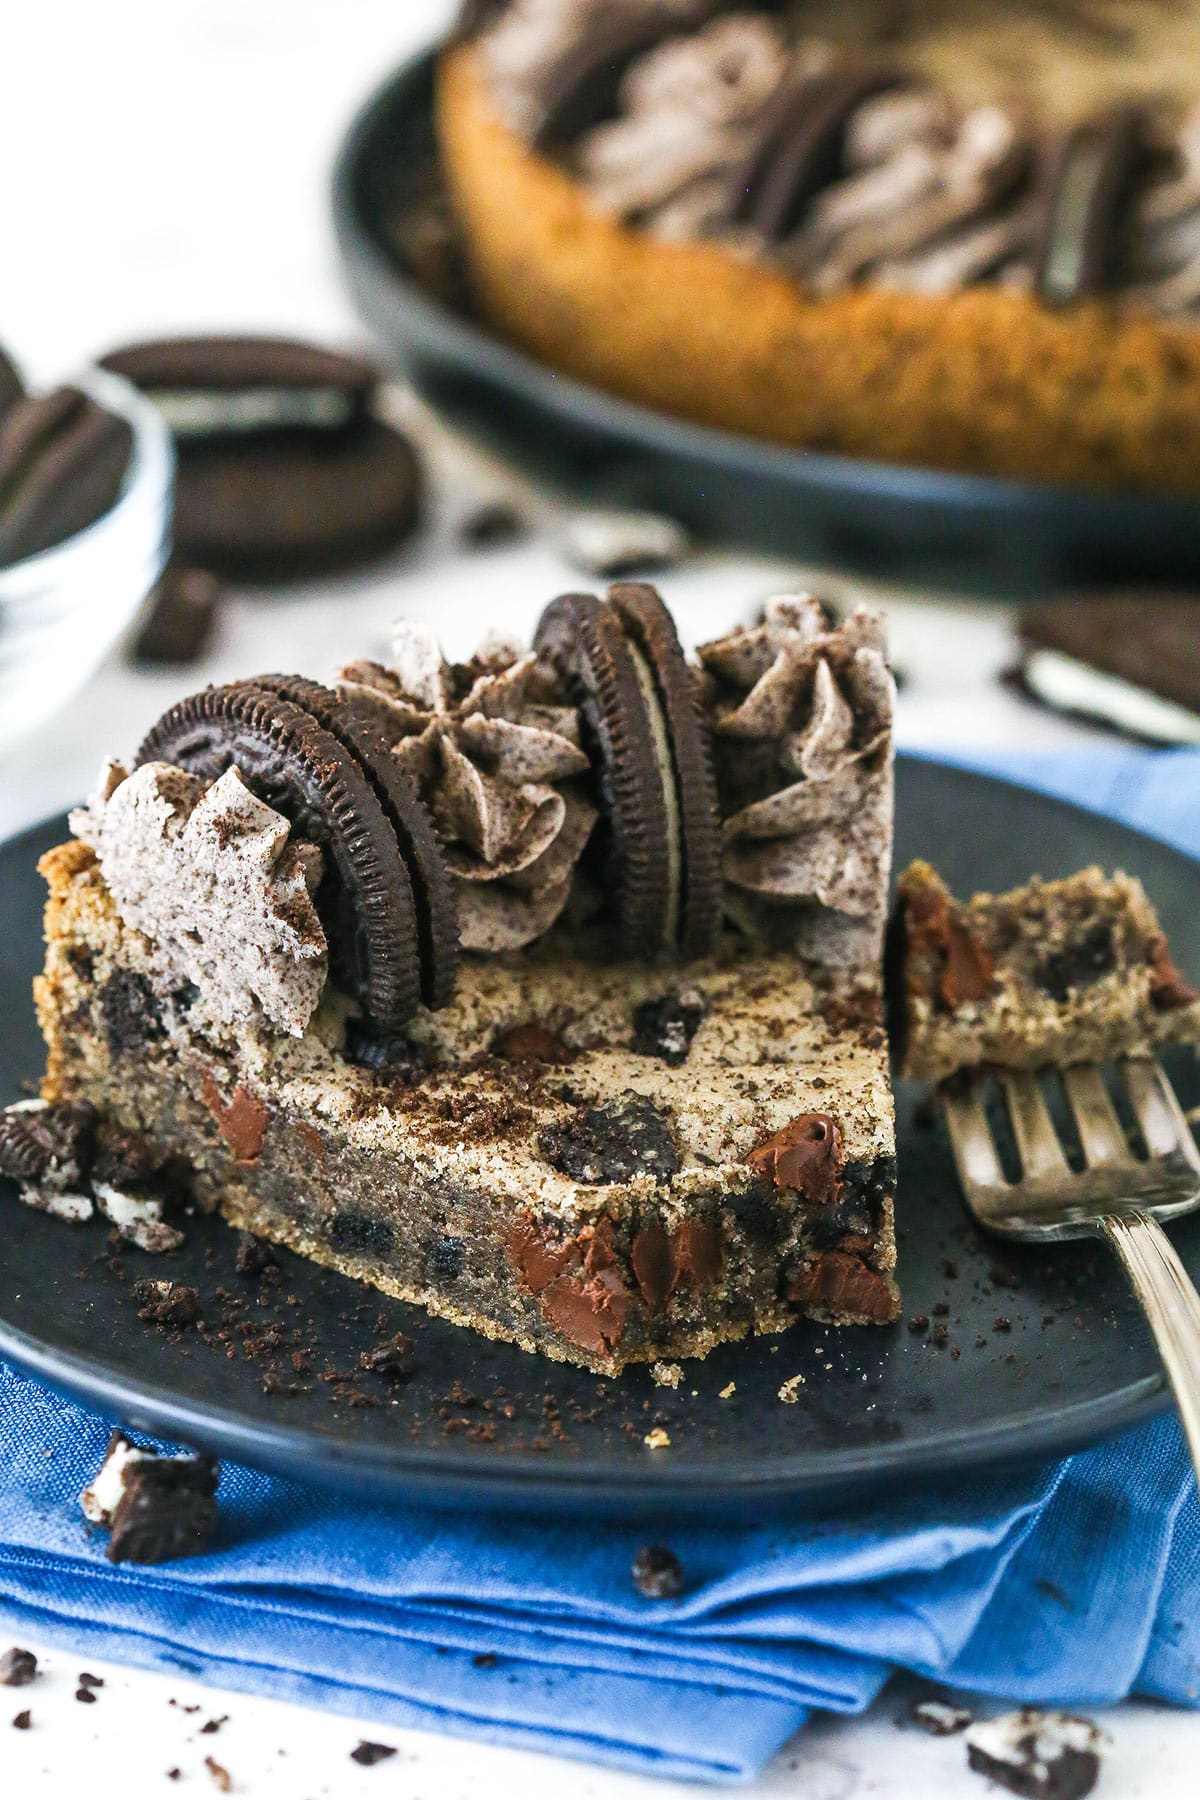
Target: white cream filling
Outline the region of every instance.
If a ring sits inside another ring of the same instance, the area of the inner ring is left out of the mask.
[[[666,942],[671,949],[678,947],[682,885],[682,824],[670,738],[665,717],[660,704],[652,668],[637,644],[628,636],[626,641],[644,704],[650,728],[656,766],[662,791],[667,824],[667,885]]]
[[[1147,740],[1169,744],[1200,744],[1200,715],[1112,674],[1096,670],[1055,650],[1034,650],[1022,664],[1022,675],[1029,688],[1051,706],[1105,720]]]
[[[289,428],[336,428],[348,422],[356,410],[356,402],[341,389],[293,389],[264,387],[239,390],[154,390],[150,397],[174,435],[183,438],[231,432],[245,432]]]
[[[127,1470],[139,1462],[151,1459],[151,1453],[144,1452],[123,1438],[115,1444],[94,1480],[80,1495],[80,1504],[86,1518],[93,1523],[109,1525],[123,1495]]]

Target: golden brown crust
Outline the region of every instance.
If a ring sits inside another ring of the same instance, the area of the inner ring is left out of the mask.
[[[1195,492],[1200,488],[1200,328],[1095,302],[1058,312],[1023,294],[981,287],[943,298],[863,289],[814,300],[787,276],[706,243],[665,243],[599,215],[567,172],[532,151],[494,115],[474,50],[464,45],[445,54],[439,70],[438,119],[443,158],[463,229],[476,297],[483,315],[505,335],[557,369],[660,410],[769,441],[894,462],[1091,486]]]

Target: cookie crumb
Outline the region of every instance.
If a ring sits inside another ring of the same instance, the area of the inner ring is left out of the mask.
[[[208,1771],[215,1786],[223,1793],[229,1793],[232,1789],[232,1779],[227,1769],[217,1762],[210,1756],[205,1756],[204,1765]]]
[[[361,1740],[354,1750],[350,1752],[351,1759],[363,1767],[371,1767],[395,1755],[395,1748],[371,1741]]]
[[[671,1443],[670,1437],[666,1430],[661,1427],[656,1427],[645,1435],[643,1442],[647,1448],[654,1450],[670,1447]]]
[[[910,1708],[910,1718],[933,1736],[942,1737],[953,1735],[966,1729],[973,1721],[973,1714],[968,1710],[933,1697],[912,1701]]]
[[[1107,1737],[1089,1719],[1061,1712],[1027,1708],[972,1725],[966,1740],[969,1768],[1028,1800],[1082,1800],[1095,1786],[1100,1770],[1100,1756]]]
[[[12,1728],[21,1731],[28,1731],[32,1725],[31,1713],[27,1708],[15,1715],[11,1722]]]
[[[672,1389],[678,1388],[683,1377],[683,1370],[680,1364],[676,1363],[656,1362],[651,1366],[651,1375],[656,1385]]]
[[[28,1650],[14,1646],[0,1655],[0,1686],[17,1687],[27,1685],[34,1680],[38,1672],[38,1665],[36,1656]]]
[[[730,1381],[719,1393],[718,1397],[723,1400],[731,1398],[736,1391],[736,1382]]]
[[[784,1404],[790,1405],[798,1403],[800,1387],[806,1383],[803,1374],[796,1374],[783,1382],[778,1391],[778,1400]]]

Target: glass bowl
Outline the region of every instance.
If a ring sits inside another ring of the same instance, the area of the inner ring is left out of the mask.
[[[164,566],[170,550],[174,457],[170,434],[153,406],[126,381],[102,371],[86,371],[74,383],[110,411],[126,419],[134,430],[131,454],[117,501],[99,520],[59,544],[0,571],[0,757],[82,688],[126,631]]]

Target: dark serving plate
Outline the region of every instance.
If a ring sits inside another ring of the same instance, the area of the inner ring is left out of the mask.
[[[1131,582],[1187,584],[1200,581],[1200,500],[1151,494],[1090,492],[896,466],[772,446],[661,415],[560,374],[500,340],[459,308],[438,299],[415,279],[405,262],[406,222],[438,177],[432,111],[433,53],[427,53],[395,72],[351,124],[334,175],[334,222],[353,298],[382,346],[438,411],[544,478],[587,496],[589,503],[644,506],[670,513],[706,540],[746,544],[903,583],[1005,596]]]
[[[1097,1247],[1000,1248],[967,1222],[941,1129],[922,1119],[914,1089],[899,1092],[900,1266],[906,1316],[927,1315],[929,1329],[796,1326],[786,1333],[725,1346],[687,1367],[679,1389],[657,1388],[644,1368],[609,1381],[492,1343],[283,1253],[284,1283],[263,1291],[234,1274],[232,1232],[211,1218],[190,1221],[185,1247],[169,1256],[109,1255],[103,1225],[70,1226],[29,1210],[1,1191],[0,1356],[132,1427],[206,1446],[230,1458],[357,1491],[461,1505],[507,1505],[613,1514],[704,1509],[733,1516],[818,1506],[885,1487],[931,1483],[956,1471],[1066,1453],[1159,1412],[1168,1400],[1151,1339],[1115,1265]],[[922,760],[900,759],[898,859],[928,854],[958,888],[1007,886],[1035,869],[1056,876],[1093,861],[1138,872],[1158,904],[1184,968],[1200,972],[1197,864],[1175,851],[1108,821],[1017,787]],[[28,986],[41,961],[39,853],[65,834],[58,819],[0,847],[0,1017],[0,1102],[15,1098],[42,1065]],[[140,1275],[194,1282],[218,1331],[171,1340],[139,1319],[131,1285]],[[353,1371],[377,1332],[404,1329],[416,1339],[419,1371],[395,1391]],[[267,1393],[253,1343],[276,1327],[311,1353],[295,1394]],[[1192,1274],[1200,1277],[1200,1217],[1172,1229]],[[1200,1069],[1189,1055],[1172,1068],[1185,1105],[1200,1100]],[[802,1373],[799,1404],[779,1404],[780,1384]],[[651,1451],[642,1440],[655,1423],[666,1427],[671,1447]]]

